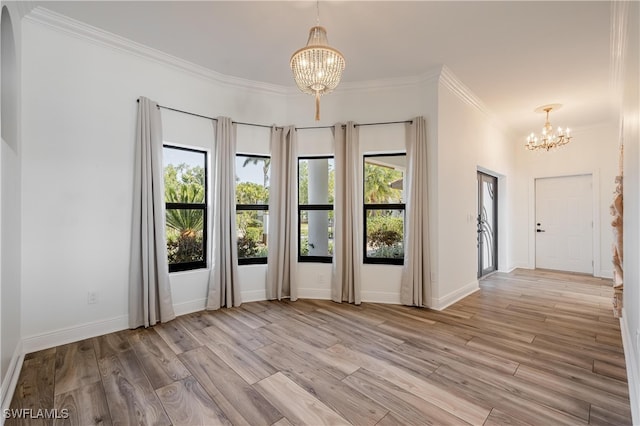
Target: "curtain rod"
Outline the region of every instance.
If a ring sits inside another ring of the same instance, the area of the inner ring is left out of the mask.
[[[380,125],[399,124],[411,123],[414,121],[412,120],[407,120],[403,121],[380,122],[370,123],[354,124],[354,127],[372,126],[376,125]],[[335,126],[311,126],[309,127],[295,127],[295,130],[320,129],[323,129],[332,128]],[[345,126],[343,123],[342,127],[344,128]]]
[[[169,107],[158,104],[157,107],[159,108],[182,113],[218,122],[216,118],[206,116],[190,112]],[[412,123],[414,120],[406,120],[402,121],[379,122],[371,123],[354,124],[354,127],[373,126],[378,125],[401,124]],[[241,122],[237,122],[233,121],[232,123],[242,125],[266,128],[272,128],[273,126],[251,123]],[[333,126],[311,126],[309,127],[295,127],[295,130],[320,129],[326,129],[335,127]],[[283,127],[276,127],[276,129],[283,129]],[[136,102],[140,102],[138,98]],[[346,125],[342,125],[343,129]]]
[[[157,104],[157,108],[164,109],[185,114],[214,121],[217,122],[217,118],[206,116],[191,112],[177,109]],[[240,122],[232,121],[233,124],[236,124],[250,126],[266,128],[272,128],[273,126],[252,123]],[[139,98],[135,101],[139,103]],[[282,127],[275,127],[279,129]]]

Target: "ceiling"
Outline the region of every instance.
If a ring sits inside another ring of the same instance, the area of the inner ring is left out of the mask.
[[[474,1],[323,1],[319,3],[320,23],[327,28],[330,44],[344,53],[347,64],[342,81],[353,82],[419,76],[444,63],[499,119],[519,136],[540,128],[544,117],[533,111],[542,104],[559,103],[564,105],[560,111],[552,113],[552,124],[579,128],[613,118],[614,97],[610,82],[611,34],[611,3],[592,1],[522,1],[496,2]],[[178,1],[104,2],[88,1],[52,2],[46,1],[35,4],[189,61],[226,75],[291,87],[295,86],[288,66],[291,54],[306,43],[309,28],[316,24],[316,1],[226,1],[196,2]]]

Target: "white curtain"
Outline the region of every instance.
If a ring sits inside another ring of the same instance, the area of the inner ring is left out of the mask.
[[[408,127],[406,146],[407,150],[407,170],[405,176],[405,237],[404,264],[402,273],[401,294],[401,303],[409,306],[429,307],[431,295],[428,217],[428,194],[427,143],[426,120],[422,117],[416,117]]]
[[[296,132],[293,126],[282,128],[273,127],[271,131],[271,173],[269,193],[268,256],[266,291],[267,299],[272,300],[288,297],[292,300],[297,300],[297,282],[296,277],[297,255],[297,190],[298,186]]]
[[[211,230],[212,253],[206,309],[213,310],[218,309],[223,306],[229,307],[240,306],[241,302],[240,291],[238,283],[236,222],[235,209],[235,165],[236,143],[236,125],[227,117],[218,117],[216,124],[216,134],[213,164],[213,214]]]
[[[335,154],[335,190],[334,213],[334,250],[332,274],[332,301],[361,304],[361,290],[360,271],[362,255],[362,240],[360,235],[362,200],[358,191],[362,167],[359,152],[358,131],[353,122],[348,122],[346,126],[338,125],[334,126]]]
[[[162,153],[163,144],[160,112],[156,103],[142,96],[138,102],[138,117],[136,135],[134,178],[134,196],[132,226],[131,259],[129,281],[129,327],[133,329],[141,326],[148,327],[160,322],[166,322],[175,318],[172,301],[168,269],[165,229],[165,210]]]

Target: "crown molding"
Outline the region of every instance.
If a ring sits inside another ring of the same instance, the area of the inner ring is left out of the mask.
[[[446,65],[443,65],[440,73],[439,83],[449,90],[461,100],[468,105],[484,114],[492,123],[504,131],[511,132],[511,130],[505,123],[500,120],[494,112],[490,110],[486,104],[478,97],[473,93],[471,89],[462,82]]]
[[[625,53],[626,48],[628,19],[629,3],[625,1],[612,1],[611,6],[610,46],[610,85],[619,103],[622,103]]]
[[[122,37],[52,11],[41,6],[38,6],[25,16],[25,20],[48,27],[53,29],[93,43],[127,53],[184,71],[201,78],[234,88],[250,89],[280,95],[286,95],[288,88],[284,86],[249,80],[222,74],[174,56]]]
[[[379,79],[356,82],[344,82],[340,84],[339,89],[341,91],[347,92],[352,91],[372,91],[392,89],[396,89],[406,87],[415,87],[430,82],[437,82],[441,72],[441,66],[436,66],[419,75],[384,79]]]
[[[33,10],[36,6],[34,2],[30,0],[25,0],[23,1],[19,1],[15,2],[16,7],[21,18],[25,17],[28,14]]]

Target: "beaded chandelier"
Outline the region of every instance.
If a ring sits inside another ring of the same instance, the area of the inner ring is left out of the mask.
[[[315,95],[316,103],[315,121],[320,120],[320,96],[333,91],[340,81],[345,65],[344,57],[338,50],[328,45],[326,29],[322,26],[316,25],[310,29],[308,41],[306,46],[294,52],[290,60],[290,64],[296,84],[301,91],[305,93]]]

